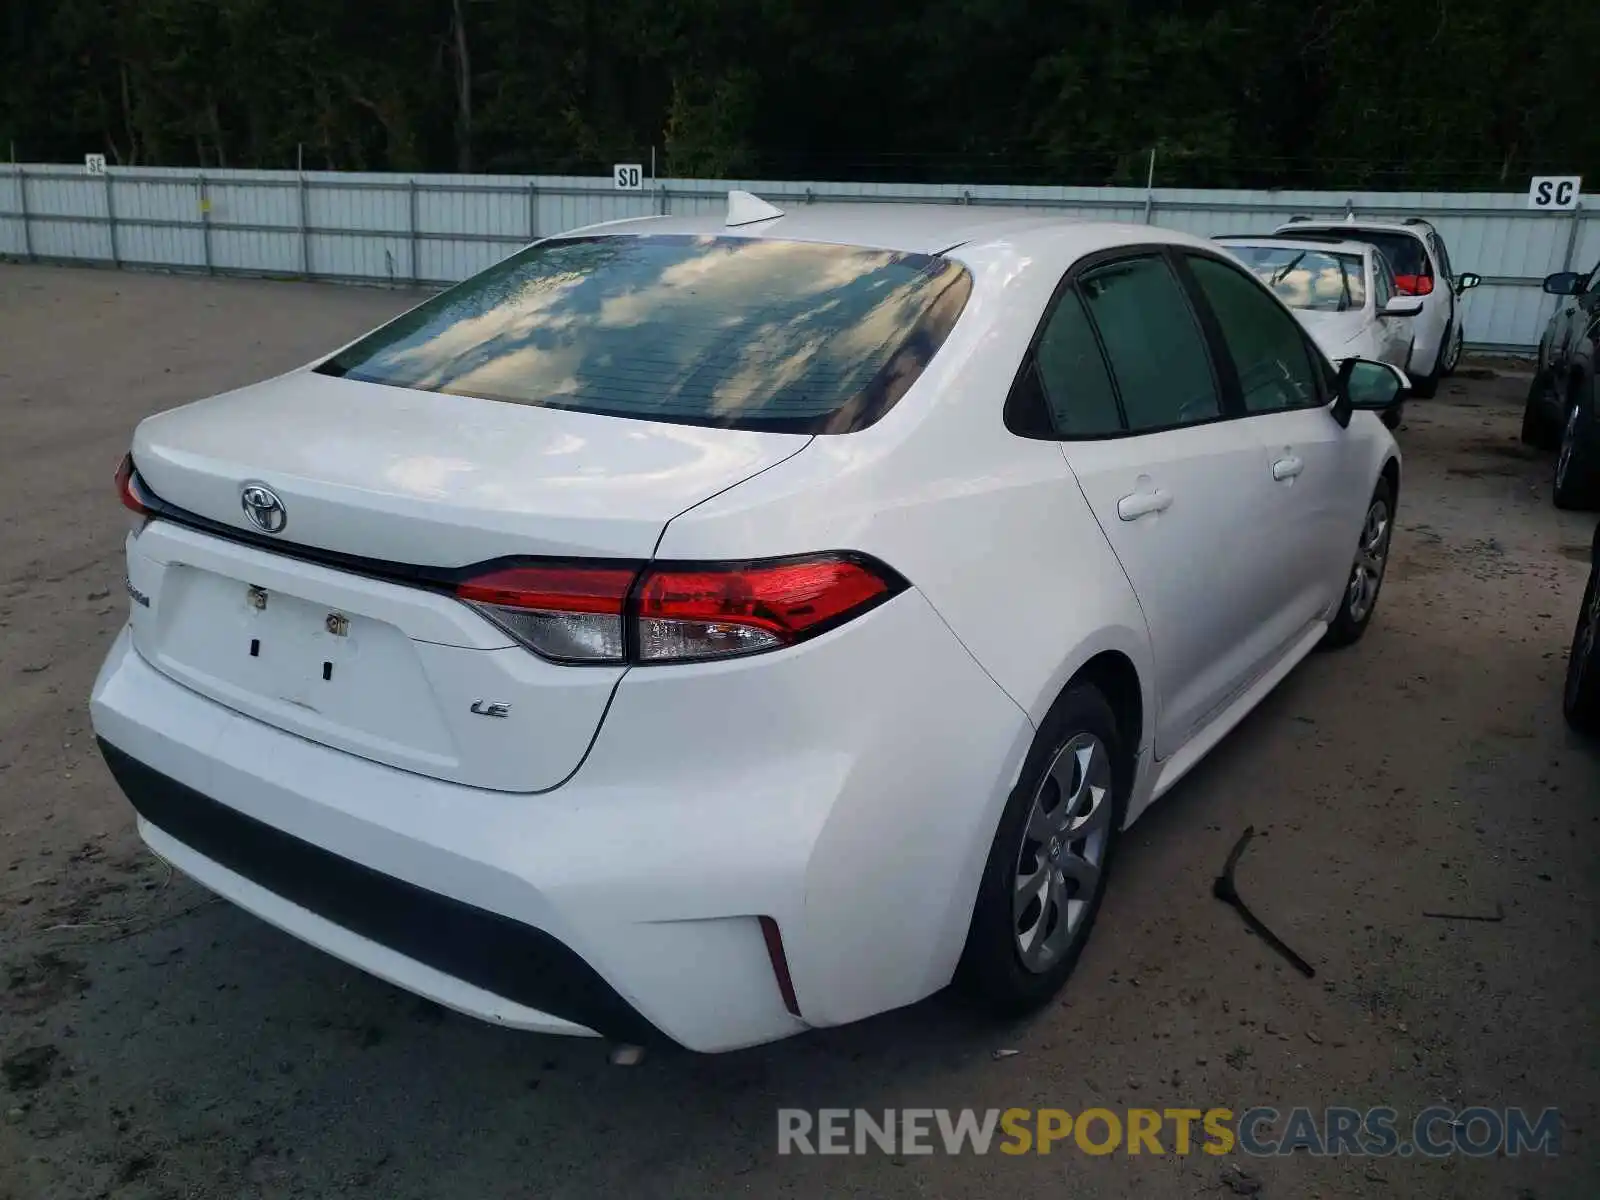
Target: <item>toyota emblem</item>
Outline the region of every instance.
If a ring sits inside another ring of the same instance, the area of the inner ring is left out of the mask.
[[[241,505],[246,516],[255,527],[269,534],[277,534],[285,528],[287,519],[285,507],[277,495],[269,488],[259,485],[245,485],[241,492]]]

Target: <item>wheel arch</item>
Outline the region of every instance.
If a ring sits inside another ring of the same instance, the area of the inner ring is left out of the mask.
[[[1401,474],[1399,459],[1391,454],[1385,461],[1380,471],[1380,476],[1389,483],[1393,508],[1397,509],[1400,492],[1400,478]]]
[[[1143,681],[1132,659],[1121,650],[1110,649],[1097,652],[1071,676],[1061,694],[1079,683],[1091,684],[1105,697],[1115,715],[1126,758],[1125,767],[1131,770],[1143,745],[1146,728],[1146,706]]]

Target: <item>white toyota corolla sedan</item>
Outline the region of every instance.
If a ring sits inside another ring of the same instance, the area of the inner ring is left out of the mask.
[[[725,214],[629,220],[540,241],[313,365],[144,420],[120,472],[131,614],[93,687],[93,725],[151,849],[220,895],[327,952],[453,1009],[518,1028],[724,1051],[905,1006],[955,981],[999,1011],[1022,1013],[1053,996],[1078,960],[1103,895],[1121,831],[1197,762],[1314,647],[1360,638],[1378,600],[1398,493],[1400,455],[1377,415],[1400,398],[1405,378],[1389,366],[1351,359],[1337,373],[1274,294],[1217,244],[1171,231],[960,206],[825,205],[785,213],[737,192]]]

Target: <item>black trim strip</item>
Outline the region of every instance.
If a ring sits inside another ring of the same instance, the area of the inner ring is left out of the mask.
[[[337,925],[450,976],[511,1001],[579,1024],[608,1036],[635,1044],[676,1044],[632,1007],[577,953],[545,931],[422,888],[325,850],[248,816],[174,780],[98,738],[107,765],[137,812],[153,825],[196,852],[277,895]]]

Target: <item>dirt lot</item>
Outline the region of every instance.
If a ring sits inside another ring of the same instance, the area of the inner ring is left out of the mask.
[[[511,1034],[438,1010],[304,947],[172,874],[144,850],[90,737],[85,696],[125,609],[111,471],[140,416],[299,364],[410,303],[402,294],[297,284],[175,278],[0,265],[0,512],[0,702],[0,1198],[669,1196],[754,1195],[1181,1197],[1448,1197],[1552,1200],[1600,1195],[1596,900],[1600,897],[1600,753],[1567,734],[1559,714],[1560,682],[1593,520],[1552,510],[1546,464],[1515,441],[1523,379],[1457,380],[1410,414],[1395,556],[1374,629],[1354,650],[1314,657],[1132,833],[1094,940],[1060,1006],[1018,1028],[985,1026],[943,998],[853,1027],[720,1058],[656,1055],[634,1070],[607,1067],[602,1044]],[[1408,1115],[1433,1102],[1561,1108],[1561,1157],[1481,1160],[1237,1159],[1248,1178],[1205,1156],[1084,1157],[779,1158],[776,1107],[1393,1106]],[[1239,872],[1246,897],[1319,972],[1303,979],[1209,895],[1231,843],[1250,823],[1260,831]],[[1431,920],[1424,910],[1493,913],[1503,924]]]

